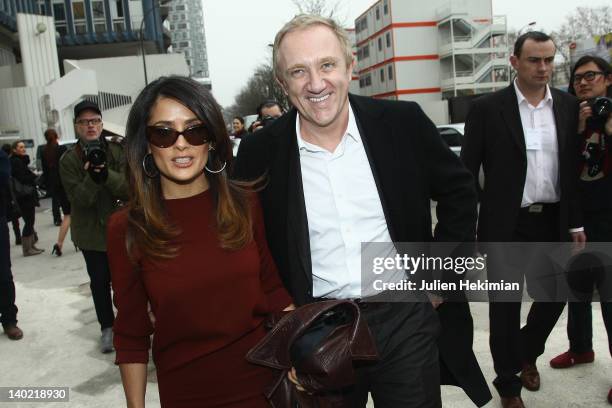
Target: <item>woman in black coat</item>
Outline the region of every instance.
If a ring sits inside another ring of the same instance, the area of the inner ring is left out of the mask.
[[[12,153],[10,159],[12,176],[15,181],[25,187],[29,186],[32,190],[32,194],[24,195],[19,193],[18,188],[14,188],[15,196],[19,205],[24,223],[22,234],[22,240],[23,256],[38,255],[44,251],[34,247],[34,234],[35,210],[38,200],[35,183],[36,176],[28,167],[30,159],[26,152],[24,143],[18,140],[12,144]]]

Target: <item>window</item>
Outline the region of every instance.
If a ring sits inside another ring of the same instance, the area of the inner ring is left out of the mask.
[[[106,26],[105,13],[104,2],[101,0],[93,0],[91,4],[92,4],[93,23],[94,23],[95,32],[100,33],[106,32]]]
[[[53,12],[54,18],[56,23],[63,22],[65,23],[66,18],[65,5],[62,3],[57,3],[53,4]]]
[[[376,20],[380,20],[380,8],[378,7],[376,7]]]
[[[185,6],[183,5],[177,5],[175,8],[175,10],[179,11],[183,11],[185,10]]]
[[[122,0],[116,0],[115,3],[116,3],[117,17],[124,17],[123,2]]]
[[[366,44],[362,49],[362,54],[363,58],[365,58],[369,57],[369,44]]]
[[[83,0],[73,0],[72,5],[72,9],[74,21],[74,28],[76,34],[86,34],[87,30],[85,18],[85,6]]]
[[[181,42],[177,45],[180,47],[189,47],[189,42],[184,41],[186,42]]]
[[[384,82],[385,78],[384,73],[384,69],[380,69],[380,81],[383,82]]]
[[[386,47],[389,48],[391,47],[391,36],[390,32],[387,32],[386,35]]]
[[[378,50],[381,51],[382,51],[382,39],[380,36],[378,39]]]
[[[388,67],[388,77],[389,81],[392,81],[393,79],[393,67],[394,66],[390,65]]]
[[[388,2],[389,1],[385,0],[383,4],[383,8],[384,12],[383,10],[384,15],[387,15],[389,10],[388,6]]]
[[[178,29],[185,29],[187,28],[187,24],[185,23],[179,23],[178,25]]]
[[[369,74],[367,74],[365,78],[365,85],[367,86],[371,86],[371,75]]]

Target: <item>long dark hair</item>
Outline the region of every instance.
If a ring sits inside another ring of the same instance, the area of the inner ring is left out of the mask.
[[[152,108],[160,97],[172,98],[193,112],[208,128],[214,147],[214,154],[209,154],[207,166],[212,169],[220,169],[232,159],[232,147],[219,106],[209,91],[201,84],[187,77],[172,76],[160,78],[146,86],[135,101],[129,114],[126,130],[126,154],[128,169],[129,190],[127,244],[130,257],[136,254],[164,258],[173,258],[179,249],[171,243],[181,231],[168,223],[163,201],[160,178],[146,176],[143,167],[143,160],[148,151],[148,143],[145,132]],[[216,204],[216,225],[221,246],[228,249],[239,249],[252,240],[252,222],[246,188],[227,179],[226,171],[216,174],[205,173]]]
[[[580,67],[589,63],[593,63],[604,73],[605,77],[607,77],[612,74],[612,68],[609,63],[602,58],[597,56],[590,55],[586,55],[578,59],[572,70],[569,81],[568,92],[572,94],[572,95],[576,95],[574,84],[574,79],[576,70]],[[612,86],[608,86],[607,92],[607,96],[610,97],[612,96]]]

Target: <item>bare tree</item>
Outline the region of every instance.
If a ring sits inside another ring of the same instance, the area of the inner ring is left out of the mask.
[[[576,41],[587,38],[612,32],[612,7],[606,5],[597,7],[577,7],[574,12],[566,16],[565,20],[559,28],[551,33],[557,46],[557,49],[563,59],[564,70],[569,73],[571,61],[570,60],[570,44]]]
[[[226,113],[228,116],[244,116],[256,113],[256,108],[263,102],[267,100],[276,100],[287,110],[289,102],[280,85],[276,82],[272,66],[268,62],[260,65],[256,68],[254,73],[249,79],[247,83],[236,96],[234,105],[226,109]]]
[[[338,0],[331,2],[328,0],[291,0],[298,10],[299,13],[319,15],[337,20],[340,24],[345,25],[346,17],[340,17],[340,12],[342,1]]]

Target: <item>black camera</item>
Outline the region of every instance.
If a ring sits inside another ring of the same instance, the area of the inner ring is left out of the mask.
[[[107,160],[106,152],[104,148],[103,144],[100,140],[96,140],[87,143],[85,150],[86,161],[89,161],[90,165],[96,167],[105,165]]]
[[[273,116],[267,115],[263,117],[262,117],[260,121],[261,127],[265,127],[269,125],[274,122],[277,118]]]
[[[597,97],[588,100],[588,105],[592,111],[592,116],[587,119],[587,127],[592,130],[601,131],[604,129],[605,123],[607,119],[609,114],[612,113],[612,99],[605,97]]]

